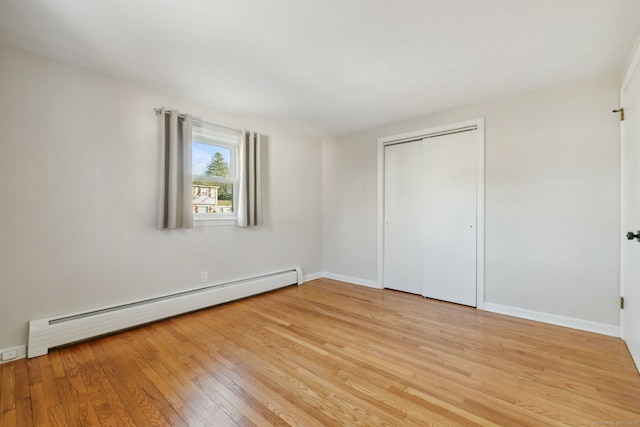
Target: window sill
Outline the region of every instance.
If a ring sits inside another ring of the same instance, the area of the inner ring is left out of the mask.
[[[220,226],[233,226],[237,225],[237,219],[232,217],[226,217],[224,218],[194,218],[194,226],[197,227]]]

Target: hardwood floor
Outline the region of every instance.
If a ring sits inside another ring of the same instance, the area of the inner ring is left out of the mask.
[[[479,425],[483,426],[602,425],[640,425],[640,377],[622,340],[523,320],[388,290],[378,290],[322,279],[220,306],[51,352],[47,356],[0,365],[0,426],[50,425],[55,426],[141,426],[154,425],[187,426],[354,425],[374,426]]]

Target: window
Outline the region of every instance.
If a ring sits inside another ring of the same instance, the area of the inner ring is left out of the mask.
[[[192,139],[192,189],[194,220],[203,220],[232,219],[236,217],[238,174],[238,153],[240,142],[240,133],[211,125],[202,123],[194,123]]]

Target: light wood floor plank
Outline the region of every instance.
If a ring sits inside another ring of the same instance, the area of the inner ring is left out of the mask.
[[[321,278],[311,282],[216,307],[51,352],[47,356],[0,365],[0,426],[128,426],[155,425],[178,426],[314,426],[318,425],[409,426],[535,426],[640,425],[640,377],[623,342],[619,339],[508,317],[394,291],[367,288]]]

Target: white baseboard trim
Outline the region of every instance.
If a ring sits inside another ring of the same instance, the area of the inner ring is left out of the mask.
[[[322,278],[323,277],[324,277],[322,272],[317,272],[319,273],[313,273],[305,275],[304,276],[304,282],[306,282]]]
[[[336,280],[350,283],[363,286],[379,289],[381,288],[377,281],[370,280],[364,279],[348,276],[336,274],[328,272],[324,272],[323,277],[334,280]]]
[[[0,364],[2,364],[17,360],[26,358],[26,347],[25,345],[22,345],[13,347],[10,348],[0,349]],[[15,350],[16,356],[12,358],[7,360],[3,360],[3,355],[7,352],[11,352]]]
[[[616,337],[620,337],[620,327],[615,325],[604,324],[596,322],[540,312],[493,303],[485,302],[483,310],[491,312],[555,325],[590,332]]]

